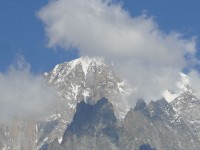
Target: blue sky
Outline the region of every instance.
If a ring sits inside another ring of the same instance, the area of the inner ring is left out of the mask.
[[[0,26],[0,71],[5,71],[8,66],[13,63],[18,55],[22,55],[31,66],[33,72],[41,72],[50,70],[54,66],[58,63],[60,63],[76,58],[77,56],[71,52],[67,52],[63,51],[56,52],[55,50],[48,49],[46,46],[46,42],[44,30],[43,26],[40,20],[36,16],[36,11],[38,10],[48,2],[47,0],[42,0],[26,1],[28,0],[12,1],[2,0],[0,3],[0,17],[1,21]]]
[[[57,50],[46,47],[47,40],[45,37],[44,27],[42,22],[37,18],[36,13],[39,9],[49,2],[46,0],[37,0],[31,1],[23,0],[17,1],[1,0],[0,3],[0,68],[0,72],[5,71],[8,66],[14,62],[16,58],[19,54],[25,57],[26,61],[32,66],[32,71],[36,73],[46,71],[48,71],[53,68],[56,64],[71,60],[78,57],[78,55],[76,51]],[[140,15],[145,9],[148,15],[154,16],[155,21],[157,22],[161,30],[168,32],[175,30],[181,33],[184,33],[186,37],[197,36],[197,44],[199,43],[200,31],[200,20],[197,15],[200,14],[200,0],[194,0],[191,1],[187,0],[170,0],[166,1],[154,0],[122,0],[125,9],[130,12],[132,16]],[[200,57],[199,53],[197,57]]]

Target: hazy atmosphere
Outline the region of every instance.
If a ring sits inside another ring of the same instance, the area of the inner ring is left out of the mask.
[[[0,115],[1,121],[10,121],[15,118],[18,119],[30,119],[30,118],[39,120],[43,117],[48,114],[49,111],[54,109],[55,101],[57,99],[56,88],[50,87],[45,83],[43,78],[39,75],[35,75],[30,72],[30,65],[25,62],[24,58],[19,56],[19,57],[16,63],[9,67],[7,71],[4,73],[0,73],[0,93],[1,97],[0,102]]]

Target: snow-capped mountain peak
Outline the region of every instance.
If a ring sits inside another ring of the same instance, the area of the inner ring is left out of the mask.
[[[172,90],[169,89],[164,91],[163,93],[163,97],[169,102],[171,102],[175,99],[180,95],[185,92],[189,92],[194,94],[194,92],[192,90],[190,82],[189,76],[183,73],[180,73],[180,80],[176,83],[177,89],[176,91]]]
[[[59,138],[61,138],[64,130],[67,124],[71,122],[75,112],[76,105],[83,100],[89,104],[95,104],[100,98],[106,97],[113,105],[115,114],[117,118],[122,119],[124,118],[129,109],[123,101],[123,96],[128,93],[129,89],[126,83],[115,71],[112,64],[108,62],[103,58],[99,57],[95,57],[91,58],[86,56],[71,61],[56,65],[54,69],[49,72],[44,74],[45,81],[51,85],[57,87],[58,91],[59,99],[57,103],[58,110],[56,112],[62,115],[57,119],[59,123],[58,128],[55,135]]]
[[[106,62],[104,58],[98,57],[89,58],[88,56],[84,56],[86,57],[81,57],[72,61],[56,65],[54,69],[50,72],[48,73],[44,73],[45,80],[50,84],[56,85],[56,86],[60,88],[60,87],[71,86],[70,89],[71,89],[70,93],[69,92],[67,97],[65,94],[65,98],[69,97],[75,99],[77,99],[78,93],[80,93],[80,89],[84,90],[81,92],[84,96],[84,98],[81,96],[78,101],[82,99],[90,98],[88,91],[89,93],[88,88],[92,88],[94,87],[90,87],[92,83],[90,81],[99,82],[95,84],[99,84],[97,88],[104,88],[101,90],[104,90],[108,85],[110,90],[108,91],[107,95],[103,95],[106,96],[110,94],[108,93],[117,94],[119,90],[119,92],[125,94],[127,93],[127,86],[126,82],[121,79],[114,70],[112,65],[110,63]],[[117,91],[113,91],[113,86],[115,87]],[[99,96],[97,99],[101,98],[103,96]],[[94,85],[95,88],[97,85]],[[70,96],[70,94],[74,96]]]
[[[56,65],[54,69],[49,73],[44,73],[44,76],[47,77],[52,76],[50,77],[52,78],[48,79],[50,83],[56,78],[62,78],[66,77],[70,73],[78,66],[80,66],[79,69],[81,69],[84,74],[85,78],[87,76],[89,67],[94,66],[98,67],[103,66],[105,66],[106,63],[104,58],[100,57],[95,57],[91,58],[87,56],[83,57],[81,57],[77,59],[71,61]],[[58,82],[62,82],[63,80],[61,79],[59,80],[56,81]]]
[[[180,90],[179,94],[177,94],[177,97],[170,103],[175,111],[177,115],[184,119],[186,123],[189,127],[192,132],[200,139],[200,116],[199,112],[200,108],[200,101],[196,94],[193,90],[191,86],[190,79],[190,77],[182,73],[181,74],[181,82],[178,83],[178,86]]]

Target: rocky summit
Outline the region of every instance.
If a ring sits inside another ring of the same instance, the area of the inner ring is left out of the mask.
[[[56,100],[55,111],[49,113],[48,117],[36,121],[30,118],[26,120],[18,120],[17,118],[8,123],[0,123],[0,149],[5,150],[95,150],[183,150],[200,150],[200,101],[195,93],[191,89],[186,75],[181,74],[184,82],[181,86],[183,90],[178,93],[166,90],[164,98],[146,104],[145,100],[139,98],[134,108],[131,108],[124,103],[124,97],[130,93],[131,89],[127,83],[115,70],[114,66],[102,58],[96,57],[92,58],[86,57],[82,57],[75,60],[56,65],[52,71],[43,74],[44,81],[51,86],[56,87],[58,96]]]

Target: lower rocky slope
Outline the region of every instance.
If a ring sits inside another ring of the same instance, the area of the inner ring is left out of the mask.
[[[60,144],[56,138],[51,144],[43,146],[43,150],[63,150],[67,149],[74,150],[140,150],[187,150],[189,149],[194,150],[198,150],[200,146],[198,138],[193,134],[185,123],[181,118],[177,116],[173,109],[168,102],[163,99],[153,102],[146,106],[145,102],[141,100],[137,103],[135,108],[130,110],[126,116],[124,122],[122,126],[118,126],[116,117],[115,116],[112,105],[107,99],[103,98],[94,105],[90,105],[83,102],[79,103],[76,108],[76,113],[71,124],[67,128]]]

